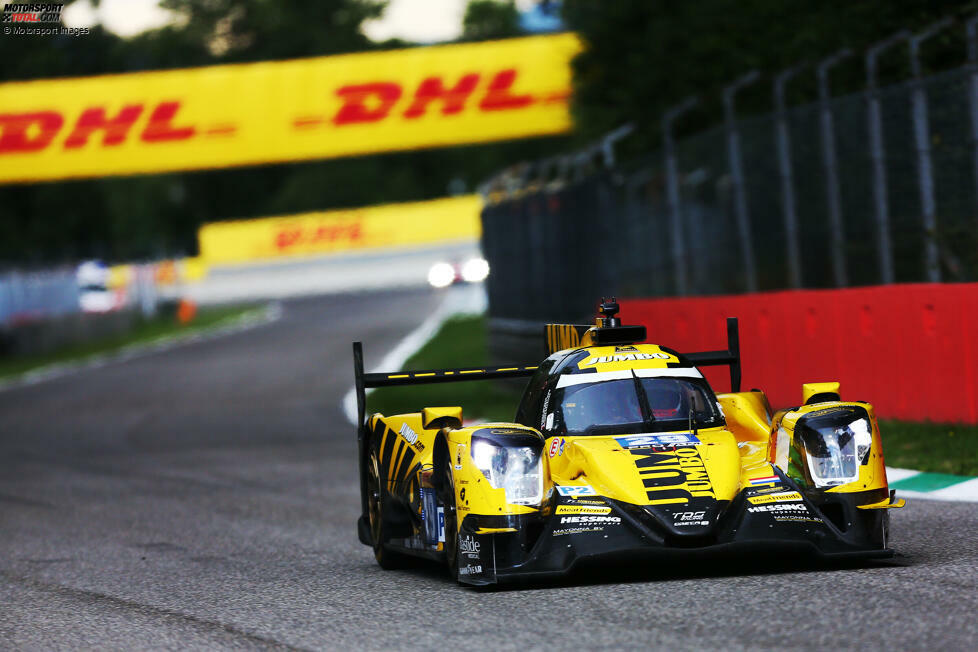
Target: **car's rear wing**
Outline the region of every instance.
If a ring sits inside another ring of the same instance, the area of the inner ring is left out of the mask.
[[[430,370],[400,371],[389,373],[365,373],[363,366],[363,351],[361,342],[353,342],[353,351],[357,408],[358,430],[365,424],[366,389],[371,388],[484,380],[529,377],[536,371],[538,365],[521,365],[493,366]],[[559,350],[572,340],[579,345],[633,343],[646,339],[646,330],[644,326],[626,326],[600,327],[559,324],[546,324],[544,333],[548,351]],[[732,392],[740,391],[741,369],[738,319],[727,318],[727,330],[728,348],[724,350],[706,351],[681,354],[682,358],[695,366],[706,366],[729,365]]]
[[[365,421],[365,405],[366,389],[371,388],[484,380],[529,377],[536,371],[538,365],[511,365],[429,370],[403,371],[388,373],[365,373],[363,366],[363,352],[361,342],[353,342],[353,351],[357,408],[358,428],[362,428]]]

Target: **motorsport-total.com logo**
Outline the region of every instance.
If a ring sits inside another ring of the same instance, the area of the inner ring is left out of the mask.
[[[6,3],[3,8],[1,22],[5,24],[16,23],[31,24],[43,24],[60,23],[64,3]]]
[[[90,30],[86,27],[80,28],[66,27],[61,24],[62,11],[65,3],[5,3],[0,14],[0,21],[3,25],[3,34],[8,35],[63,35],[74,36],[90,34]]]

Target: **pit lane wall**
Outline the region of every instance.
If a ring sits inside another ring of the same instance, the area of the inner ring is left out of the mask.
[[[801,290],[726,296],[620,300],[624,322],[646,324],[650,341],[662,343],[681,351],[721,349],[726,342],[725,317],[739,317],[744,389],[764,388],[774,406],[798,405],[803,382],[838,380],[842,383],[843,398],[872,401],[881,417],[923,421],[978,423],[978,283],[961,284],[911,284],[828,290]],[[717,390],[726,390],[730,380],[723,368],[708,368],[703,370]]]

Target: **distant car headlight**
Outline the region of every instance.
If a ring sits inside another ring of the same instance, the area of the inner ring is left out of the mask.
[[[444,262],[440,262],[433,265],[428,272],[428,283],[434,287],[439,288],[447,287],[452,284],[455,278],[455,271],[451,264]]]
[[[816,487],[829,487],[854,482],[859,478],[859,467],[867,462],[872,443],[872,425],[863,409],[846,407],[811,413],[801,420],[796,428],[811,479]]]
[[[472,446],[472,460],[483,473],[493,488],[504,490],[507,502],[512,504],[533,505],[541,503],[543,499],[543,478],[544,474],[541,454],[542,448],[527,446],[501,446],[485,440],[474,438]]]
[[[489,276],[489,264],[484,258],[472,258],[464,263],[461,272],[462,277],[466,282],[475,283],[484,281]]]

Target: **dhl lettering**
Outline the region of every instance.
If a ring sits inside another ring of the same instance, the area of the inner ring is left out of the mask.
[[[392,108],[402,94],[401,85],[391,82],[377,82],[364,84],[344,86],[336,90],[336,94],[345,102],[334,117],[333,122],[337,125],[376,122],[385,119]]]
[[[320,225],[313,229],[294,228],[282,229],[275,234],[275,243],[278,250],[285,250],[300,244],[306,244],[343,241],[348,242],[355,242],[361,240],[363,236],[362,222],[358,220],[354,222],[326,225]]]
[[[0,115],[0,154],[31,152],[42,150],[48,147],[63,127],[65,120],[62,114],[52,111],[42,111],[29,113]],[[105,106],[90,107],[83,110],[64,143],[64,149],[75,149],[84,147],[95,132],[103,131],[101,143],[102,147],[112,147],[122,144],[143,112],[144,104],[131,104],[123,106],[113,117],[107,117]],[[141,141],[154,143],[185,140],[195,135],[197,129],[192,126],[174,126],[173,122],[181,105],[179,101],[167,101],[157,104],[140,136]]]
[[[41,150],[48,146],[57,134],[64,122],[62,115],[53,111],[41,111],[32,113],[14,114],[0,114],[0,154],[29,152]]]
[[[177,128],[172,126],[171,122],[180,108],[180,102],[161,102],[150,116],[148,124],[142,133],[141,139],[146,142],[161,142],[186,139],[192,137],[195,132],[195,127],[183,127]]]
[[[106,117],[106,107],[95,107],[87,109],[81,114],[72,131],[64,143],[64,148],[69,149],[78,148],[86,145],[92,133],[99,130],[104,130],[102,141],[102,146],[113,146],[121,144],[126,138],[130,129],[141,115],[143,108],[140,104],[124,106],[115,117],[110,119]]]
[[[697,450],[691,447],[677,447],[671,451],[669,447],[654,447],[629,449],[636,458],[635,463],[644,484],[650,504],[685,504],[693,497],[715,497],[709,477]]]
[[[338,126],[353,124],[378,122],[387,118],[404,93],[401,85],[395,82],[384,81],[340,87],[334,93],[344,102],[331,121]],[[446,88],[444,80],[437,76],[428,77],[421,82],[412,97],[412,101],[402,115],[407,119],[415,119],[427,114],[429,104],[440,100],[442,115],[453,115],[463,111],[468,100],[476,90],[481,77],[477,72],[462,76],[451,88]],[[506,69],[495,74],[489,82],[486,91],[478,105],[480,111],[485,112],[523,108],[537,101],[532,94],[515,95],[512,90],[518,75],[517,69]],[[296,128],[304,128],[313,124],[308,117],[293,123]]]
[[[513,69],[507,69],[498,73],[489,84],[488,92],[480,104],[480,110],[489,111],[521,108],[533,103],[534,99],[530,94],[518,95],[512,95],[510,91],[517,76],[517,71]]]
[[[474,91],[480,78],[479,74],[464,75],[451,89],[445,89],[440,77],[432,77],[424,80],[419,86],[415,94],[413,102],[403,116],[410,119],[419,117],[425,114],[429,103],[438,100],[442,102],[442,114],[449,115],[461,112],[464,108],[465,102]]]

